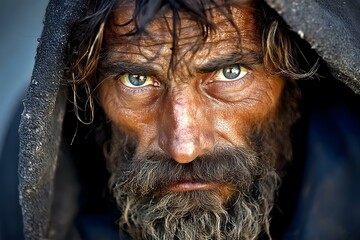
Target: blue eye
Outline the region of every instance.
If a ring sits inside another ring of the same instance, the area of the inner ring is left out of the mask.
[[[229,79],[234,79],[238,77],[240,75],[241,71],[240,66],[238,65],[232,65],[234,66],[229,66],[225,67],[222,69],[223,73],[224,76]]]
[[[246,74],[247,76],[248,71],[247,69],[239,64],[233,64],[235,65],[231,65],[224,67],[221,69],[215,74],[214,79],[218,81],[234,81],[243,78]]]
[[[159,86],[159,82],[155,81],[152,77],[146,75],[132,74],[127,73],[122,75],[121,75],[119,79],[125,86],[132,88],[139,88],[144,87],[149,85],[158,86]]]
[[[144,85],[147,79],[147,76],[134,74],[128,74],[128,79],[130,83],[134,86],[138,86],[137,87]]]

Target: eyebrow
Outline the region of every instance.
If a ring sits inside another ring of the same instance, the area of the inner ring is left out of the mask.
[[[211,59],[210,58],[205,60],[205,63],[202,63],[197,66],[195,66],[195,70],[200,73],[207,73],[211,72],[216,71],[222,68],[230,65],[239,64],[250,68],[255,65],[263,63],[263,57],[261,53],[252,50],[246,49],[241,49],[243,50],[235,51],[217,58]],[[153,76],[158,75],[159,71],[155,70],[151,64],[143,63],[134,63],[122,61],[116,61],[118,62],[102,63],[100,64],[99,69],[105,76],[116,75],[125,73],[146,75]]]
[[[253,50],[247,49],[243,49],[241,50],[232,52],[228,54],[212,59],[207,59],[204,63],[198,64],[200,65],[196,67],[198,72],[206,73],[216,71],[222,68],[230,65],[237,64],[243,65],[250,68],[255,65],[262,64],[263,62],[263,56],[261,52],[257,52]]]
[[[120,62],[102,63],[101,62],[99,69],[103,74],[108,75],[117,74],[128,73],[132,74],[151,75],[155,75],[157,72],[153,67],[147,64],[142,63],[140,64],[127,62],[123,62],[119,61]]]

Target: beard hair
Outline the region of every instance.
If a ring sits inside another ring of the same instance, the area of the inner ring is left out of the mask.
[[[278,176],[272,167],[260,161],[254,152],[246,149],[220,149],[209,155],[205,155],[186,165],[179,164],[165,155],[154,152],[149,153],[144,156],[135,156],[129,159],[123,159],[112,176],[110,183],[113,187],[114,195],[123,214],[119,222],[120,227],[127,232],[135,239],[253,239],[264,230],[269,231],[263,228],[269,220],[269,216],[274,196],[274,192],[278,184]],[[224,203],[223,199],[217,190],[206,190],[183,192],[168,192],[163,190],[168,186],[184,179],[196,182],[212,182],[222,185],[236,186],[235,194]],[[115,151],[116,159],[124,155],[119,151]]]
[[[263,232],[271,239],[269,227],[270,223],[270,213],[273,206],[275,193],[280,183],[276,167],[280,166],[291,158],[291,151],[290,130],[291,126],[298,117],[297,107],[298,91],[296,84],[292,82],[288,82],[275,113],[265,121],[250,128],[248,140],[251,148],[218,148],[210,154],[204,155],[187,164],[179,164],[164,153],[157,151],[150,151],[139,155],[135,155],[136,142],[113,126],[111,144],[104,150],[111,176],[109,183],[122,215],[119,221],[119,227],[126,232],[134,239],[168,240],[173,239],[257,239]],[[165,192],[166,186],[185,180],[199,182],[212,182],[221,185],[228,185],[235,186],[235,190],[230,199],[224,200],[217,190],[206,190],[183,192]]]

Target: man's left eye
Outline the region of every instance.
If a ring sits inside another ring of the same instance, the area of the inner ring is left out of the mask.
[[[146,75],[132,74],[127,73],[122,75],[121,75],[119,79],[125,86],[133,88],[137,88],[144,87],[150,85],[154,85],[155,83],[155,82],[152,78],[152,77]]]
[[[214,80],[219,81],[234,81],[238,80],[242,78],[248,74],[248,72],[247,68],[244,67],[239,64],[233,64],[235,65],[231,65],[221,68],[223,69],[218,70],[214,77]]]

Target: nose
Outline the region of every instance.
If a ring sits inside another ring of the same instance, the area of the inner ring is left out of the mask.
[[[212,123],[211,112],[202,102],[198,92],[190,85],[184,83],[171,89],[166,97],[160,125],[159,142],[160,148],[167,153],[177,162],[183,164],[191,162],[199,156],[205,153],[213,148],[214,140],[214,136],[211,130]]]

